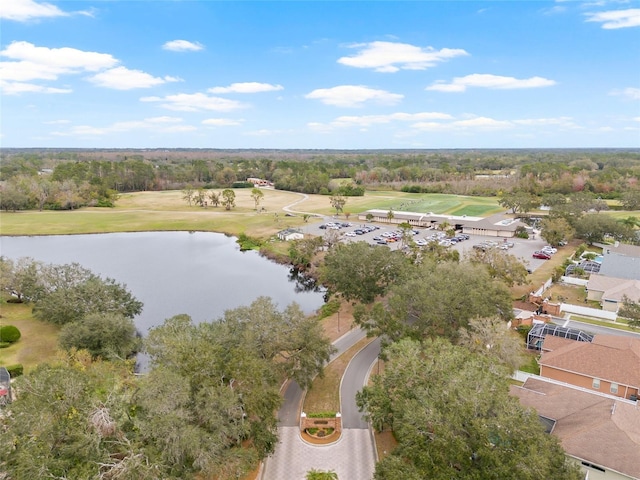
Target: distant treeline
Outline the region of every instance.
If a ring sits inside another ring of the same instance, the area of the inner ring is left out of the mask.
[[[228,188],[251,177],[272,181],[277,189],[314,194],[329,194],[349,184],[353,195],[361,194],[365,189],[394,190],[421,193],[448,193],[468,195],[499,196],[511,191],[525,191],[535,195],[554,193],[590,192],[602,198],[619,198],[625,191],[637,189],[640,175],[640,149],[514,150],[202,150],[196,149],[108,150],[4,149],[0,155],[1,208],[8,210],[35,208],[68,209],[86,205],[111,206],[119,192],[181,189],[188,185],[197,188]]]

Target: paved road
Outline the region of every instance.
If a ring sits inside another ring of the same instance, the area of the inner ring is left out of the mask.
[[[285,427],[298,426],[301,404],[303,397],[303,391],[295,381],[291,381],[285,386],[284,399],[283,404],[278,413],[278,426]],[[365,332],[359,328],[352,329],[333,343],[337,350],[331,357],[331,361],[343,353],[354,344],[366,336]]]
[[[368,429],[369,425],[363,418],[362,414],[358,409],[355,400],[356,393],[365,385],[368,379],[370,370],[380,353],[380,339],[377,338],[354,356],[347,368],[342,379],[340,391],[341,399],[341,409],[343,429]]]
[[[343,433],[336,443],[328,445],[310,445],[302,440],[299,429],[299,416],[303,392],[295,382],[290,382],[286,387],[284,403],[278,414],[279,422],[278,432],[279,438],[274,454],[264,462],[261,480],[304,480],[307,472],[312,469],[329,470],[335,471],[340,479],[357,480],[369,480],[373,478],[376,460],[375,445],[372,434],[367,423],[363,421],[355,405],[355,391],[361,389],[364,384],[371,365],[379,353],[379,341],[375,340],[356,355],[349,364],[341,385],[341,410],[348,409],[347,420],[343,417]],[[358,328],[352,330],[334,342],[337,351],[331,356],[332,360],[366,336],[365,332]],[[351,384],[355,390],[345,393],[344,388]]]

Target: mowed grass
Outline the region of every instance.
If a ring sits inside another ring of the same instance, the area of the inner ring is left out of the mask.
[[[242,233],[255,237],[268,238],[284,228],[304,226],[303,213],[321,216],[336,214],[331,206],[329,196],[309,195],[266,189],[260,205],[266,211],[258,213],[251,195],[251,189],[235,189],[236,206],[227,212],[223,206],[203,208],[195,205],[188,206],[181,191],[139,192],[121,195],[114,208],[84,208],[72,211],[29,211],[0,213],[0,235],[36,235],[152,231],[212,231],[235,235]],[[343,212],[355,215],[369,209],[393,209],[397,211],[418,211],[445,214],[460,214],[473,215],[494,213],[501,210],[495,198],[471,197],[434,194],[411,194],[400,192],[367,192],[363,197],[348,197]],[[308,222],[320,221],[320,217],[311,217]],[[287,215],[285,207],[289,207],[294,216]]]
[[[0,349],[0,365],[6,366],[21,363],[24,368],[24,372],[27,373],[39,364],[48,362],[55,356],[58,349],[58,339],[59,327],[33,318],[31,305],[25,304],[6,304],[3,299],[0,308],[0,325],[14,325],[20,330],[21,334],[19,341],[6,348]]]

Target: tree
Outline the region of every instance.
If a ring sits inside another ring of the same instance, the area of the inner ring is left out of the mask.
[[[504,283],[490,278],[485,267],[468,262],[437,262],[426,260],[408,271],[401,277],[397,277],[389,289],[385,305],[376,302],[370,310],[360,308],[353,312],[355,321],[373,336],[384,336],[384,340],[393,342],[405,337],[417,339],[441,336],[453,339],[457,337],[460,328],[466,328],[472,318],[496,316],[504,320],[512,319],[512,303],[510,294]]]
[[[208,196],[210,202],[214,207],[218,207],[220,203],[221,199],[220,198],[220,194],[212,190],[210,190]]]
[[[16,261],[0,256],[0,284],[3,290],[7,291],[14,296],[20,301],[30,301],[36,299],[42,290],[42,285],[40,275],[43,264],[31,258],[25,257],[20,258]]]
[[[185,471],[197,470],[207,475],[230,479],[245,475],[258,461],[272,452],[275,446],[277,426],[276,412],[281,402],[280,387],[284,378],[294,378],[304,389],[321,370],[333,349],[316,319],[307,317],[295,303],[279,312],[270,299],[261,296],[249,306],[227,311],[219,321],[194,324],[187,315],[176,316],[150,331],[146,344],[152,368],[137,399],[140,409],[136,419],[137,427],[147,442],[155,445],[163,461]]]
[[[550,217],[542,220],[541,231],[541,237],[551,245],[554,246],[558,246],[563,241],[567,241],[572,239],[575,233],[575,231],[566,219],[561,217]]]
[[[628,325],[634,328],[640,327],[640,303],[632,301],[628,296],[624,295],[622,305],[618,312],[618,316],[628,319]]]
[[[152,460],[153,448],[146,452],[131,429],[131,415],[134,411],[128,400],[136,387],[130,364],[118,362],[92,362],[84,352],[72,352],[69,356],[52,364],[41,364],[28,374],[17,379],[14,385],[18,398],[6,408],[7,414],[1,418],[0,456],[3,460],[2,469],[12,478],[65,478],[70,480],[112,478],[151,480],[159,478],[173,478],[170,468],[156,463]]]
[[[510,287],[515,284],[520,285],[527,283],[527,278],[528,272],[526,267],[520,259],[497,248],[489,248],[483,250],[475,249],[469,250],[468,256],[468,260],[472,263],[480,264],[485,266],[491,278],[500,280]]]
[[[333,195],[331,196],[330,197],[330,203],[332,207],[336,210],[336,215],[338,215],[342,212],[347,201],[346,197],[342,195]]]
[[[386,217],[389,222],[390,224],[391,222],[395,216],[394,211],[390,209],[387,213]]]
[[[110,278],[103,279],[77,264],[59,266],[49,266],[40,278],[44,280],[42,291],[34,300],[34,315],[40,319],[61,325],[80,320],[92,313],[113,313],[122,315],[130,319],[142,311],[143,304],[139,301],[121,284]]]
[[[518,369],[522,364],[523,356],[520,336],[516,332],[509,328],[509,324],[500,318],[492,317],[494,318],[478,318],[472,319],[469,323],[468,328],[460,329],[459,333],[458,344],[466,348],[470,351],[478,354],[487,356],[493,360],[496,360],[506,367],[512,372]]]
[[[263,191],[258,188],[253,188],[251,191],[251,196],[254,201],[256,210],[257,212],[260,203],[264,197],[264,195]]]
[[[189,206],[193,205],[192,204],[195,193],[195,190],[192,185],[186,185],[182,192],[183,196],[182,198],[187,201]]]
[[[537,208],[540,204],[540,200],[535,196],[523,191],[516,191],[503,194],[499,201],[500,206],[511,209],[513,214],[520,213],[526,213],[531,210]]]
[[[365,242],[356,242],[345,244],[338,244],[327,253],[320,275],[321,281],[327,286],[330,293],[338,293],[348,300],[371,303],[380,295],[384,295],[389,287],[403,274],[404,270],[410,266],[409,260],[402,252],[394,251],[384,248],[373,248]]]
[[[141,341],[133,320],[120,314],[108,313],[93,313],[83,318],[64,325],[59,335],[59,340],[61,347],[67,350],[75,349],[79,350],[85,349],[95,358],[99,357],[107,360],[116,359],[123,360],[130,357],[140,349]]]
[[[198,205],[202,207],[204,207],[206,202],[206,194],[204,188],[198,188],[194,196],[194,202]]]
[[[375,480],[416,479],[428,478],[438,480],[452,479],[469,480],[480,478],[488,480],[511,478],[530,480],[545,478],[576,480],[581,478],[578,467],[568,461],[557,439],[553,436],[546,434],[536,414],[520,406],[517,400],[509,395],[508,372],[484,356],[473,353],[462,347],[450,345],[445,339],[435,339],[420,343],[406,339],[388,347],[385,373],[374,377],[373,385],[365,387],[357,396],[357,404],[376,429],[391,428],[399,443],[393,452],[376,466]]]
[[[576,236],[583,239],[590,244],[597,242],[603,242],[607,236],[620,241],[633,238],[633,229],[616,221],[616,219],[608,215],[588,214],[579,219],[575,224]]]
[[[235,207],[235,193],[233,190],[229,189],[224,189],[222,192],[222,202],[226,210],[231,210],[231,208]]]
[[[289,256],[291,264],[302,269],[306,269],[310,264],[315,255],[321,249],[324,244],[323,237],[312,237],[291,241],[289,248]]]
[[[622,195],[621,202],[625,210],[640,210],[640,189],[633,189],[635,190],[630,190],[626,192]]]

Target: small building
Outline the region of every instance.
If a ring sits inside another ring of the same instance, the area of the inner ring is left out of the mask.
[[[288,241],[302,239],[305,237],[302,231],[298,229],[289,228],[281,231],[277,233],[278,238],[283,241]]]
[[[531,377],[521,386],[511,385],[510,394],[519,399],[521,405],[534,409],[538,415],[550,423],[548,431],[558,438],[568,458],[577,463],[590,480],[628,480],[640,478],[640,410],[635,402],[596,392],[590,392],[564,383],[537,377]]]

